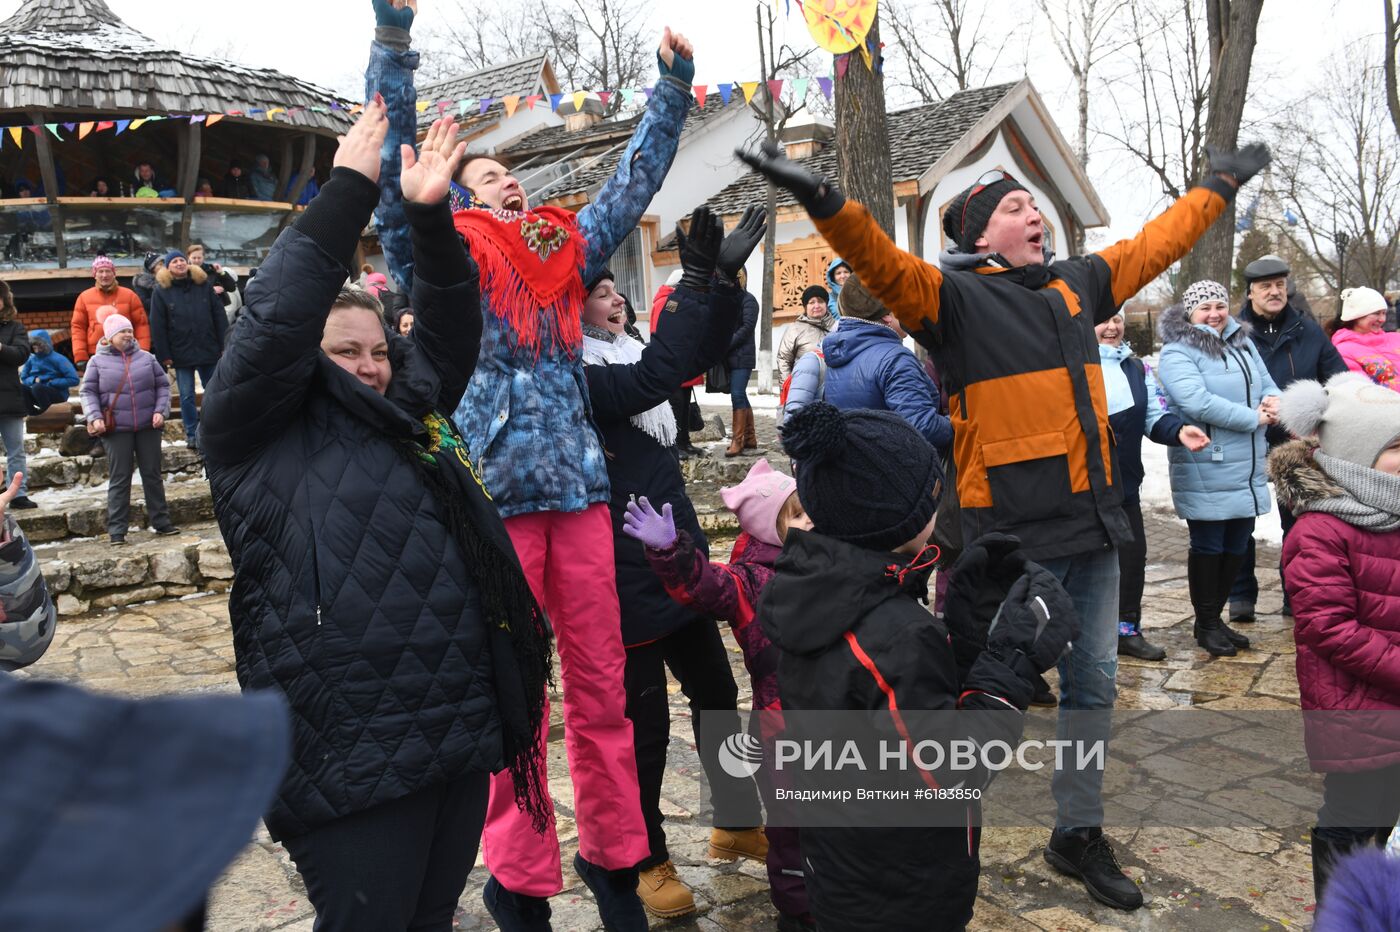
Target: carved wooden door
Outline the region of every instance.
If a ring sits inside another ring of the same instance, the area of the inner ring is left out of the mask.
[[[825,276],[828,265],[835,256],[834,251],[818,233],[778,246],[775,266],[774,325],[791,322],[801,314],[801,295],[806,288],[814,284],[827,287]]]

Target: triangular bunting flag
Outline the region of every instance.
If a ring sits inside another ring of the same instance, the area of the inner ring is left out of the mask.
[[[167,117],[162,115],[153,115],[146,118],[146,122],[152,122],[159,121],[167,119]]]
[[[740,86],[744,94],[746,104],[751,102],[759,83],[756,80],[751,82],[741,82]]]
[[[286,112],[286,108],[276,107],[278,108],[273,108],[267,111],[267,119],[271,120],[278,115]]]
[[[650,86],[642,88],[648,102],[651,100],[653,94],[654,88]]]
[[[91,133],[95,125],[95,122],[81,122],[78,127],[78,138],[81,140]]]
[[[125,120],[116,121],[115,131],[116,135],[119,135],[129,127],[131,121]]]
[[[457,111],[459,117],[464,116],[470,108],[473,102],[471,99],[468,98],[457,101]]]
[[[206,121],[206,126],[212,126],[220,121],[224,118],[224,114],[212,114],[207,116]],[[323,107],[318,109],[324,109]]]
[[[772,97],[776,100],[781,98],[784,82],[781,78],[767,81],[768,89]]]
[[[543,95],[535,94],[526,97],[525,99],[528,109],[533,110],[534,106],[543,99]]]
[[[508,118],[512,117],[518,106],[520,99],[519,95],[508,95],[503,98],[503,104]]]
[[[552,111],[557,111],[563,98],[563,93],[553,93],[548,95],[550,103],[550,107]]]
[[[797,78],[792,81],[792,89],[796,105],[800,107],[804,105],[808,90],[810,81],[808,78]]]
[[[483,115],[486,114],[490,107],[495,102],[494,98],[487,97],[481,99],[479,105],[479,113]]]
[[[695,98],[700,108],[704,108],[707,95],[707,85],[697,85],[692,86]]]
[[[21,147],[23,146],[22,139],[22,127],[17,126],[9,127],[9,134],[16,146]]]
[[[635,89],[628,88],[621,90],[624,106],[630,107],[633,103],[635,96]]]
[[[818,77],[817,80],[822,94],[827,100],[831,100],[833,82],[831,78],[825,77]]]
[[[733,83],[722,83],[717,86],[723,103],[727,106],[730,102],[733,89]]]
[[[835,68],[837,79],[844,79],[850,64],[849,52],[836,57],[835,62]]]
[[[57,138],[62,139],[62,137],[58,130],[60,124],[56,123],[47,123],[43,125]]]
[[[191,124],[203,123],[205,119],[205,115],[190,115],[189,120]]]
[[[133,131],[137,130],[147,122],[147,118],[137,118],[139,119],[132,120],[129,125],[129,129]]]
[[[447,100],[440,100],[436,102],[436,106],[439,118],[443,116],[452,102]]]
[[[601,103],[606,106],[613,95],[613,91],[598,91],[598,97]]]
[[[61,123],[62,127],[70,132],[73,132],[76,128],[77,124],[70,122]]]
[[[586,99],[587,94],[583,91],[575,91],[572,96],[572,100],[574,108],[574,112],[581,112],[584,100]]]
[[[96,130],[100,132],[105,130],[112,129],[114,125],[114,121],[103,121],[97,123]]]

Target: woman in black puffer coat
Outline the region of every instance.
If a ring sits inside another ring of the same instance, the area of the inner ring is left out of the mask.
[[[420,311],[416,340],[402,339],[383,328],[378,303],[359,290],[342,291],[359,237],[378,200],[379,153],[387,128],[383,104],[372,102],[338,149],[331,178],[297,223],[279,238],[254,282],[205,401],[204,448],[217,516],[236,571],[230,605],[239,682],[246,689],[278,689],[287,697],[294,723],[292,762],[266,823],[299,867],[323,930],[447,930],[474,859],[487,804],[489,775],[507,765],[517,774],[518,802],[542,826],[551,816],[542,788],[527,781],[538,765],[536,735],[548,676],[548,637],[513,550],[450,421],[475,364],[482,329],[477,271],[453,229],[445,192],[461,153],[456,124],[438,120],[424,141],[419,162],[404,154],[403,188],[416,262],[413,302]]]

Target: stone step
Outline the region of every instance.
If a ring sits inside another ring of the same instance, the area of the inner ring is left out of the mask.
[[[100,486],[79,486],[36,491],[30,497],[40,508],[15,511],[14,516],[33,544],[76,538],[102,538],[106,546],[106,492],[105,481]],[[197,474],[189,477],[168,478],[164,484],[172,520],[178,527],[210,522],[214,517],[211,493],[207,482]],[[138,476],[133,480],[130,527],[133,531],[146,527],[147,516]]]
[[[27,485],[30,491],[100,485],[106,482],[108,475],[108,462],[106,456],[80,455],[66,456],[48,448],[27,456]],[[162,451],[162,473],[168,477],[175,476],[199,477],[202,473],[200,458],[195,452],[182,445],[166,444]]]
[[[143,529],[128,534],[128,546],[112,547],[105,538],[65,541],[35,544],[35,550],[60,615],[67,620],[84,613],[157,600],[226,591],[233,576],[232,566],[217,526],[208,522],[185,524],[178,535],[163,538]]]

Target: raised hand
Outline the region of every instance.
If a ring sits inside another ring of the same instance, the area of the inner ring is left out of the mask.
[[[720,246],[716,262],[716,269],[730,279],[735,278],[767,231],[766,209],[751,205],[746,210],[738,225],[725,236]]]
[[[1182,445],[1192,452],[1199,452],[1209,445],[1210,439],[1206,433],[1194,425],[1186,425],[1179,431],[1178,438]]]
[[[836,187],[824,177],[815,174],[788,159],[773,142],[765,142],[760,149],[735,149],[736,155],[757,171],[773,180],[775,184],[790,191],[812,217],[822,218],[833,216],[844,203],[844,197]]]
[[[1210,146],[1206,147],[1210,172],[1230,176],[1238,187],[1246,183],[1271,162],[1271,153],[1264,143],[1254,143],[1245,146],[1234,152],[1225,152]]]
[[[663,67],[663,74],[670,74],[690,84],[694,74],[693,56],[693,44],[681,33],[672,31],[669,26],[663,29],[657,52],[658,58]]]
[[[387,109],[381,95],[376,94],[374,99],[366,104],[363,111],[352,128],[345,135],[338,137],[338,145],[333,162],[333,167],[346,167],[359,173],[372,182],[377,182],[380,174],[381,148],[388,132]]]
[[[640,541],[649,548],[659,550],[669,548],[675,541],[677,536],[672,515],[672,505],[664,502],[662,511],[657,514],[646,497],[628,502],[623,520],[623,530],[625,534]]]
[[[419,152],[415,154],[413,147],[406,144],[401,147],[402,170],[401,189],[405,200],[423,204],[433,204],[446,198],[452,180],[466,151],[466,143],[456,141],[460,124],[449,118],[442,118],[433,122],[422,144]]]
[[[724,236],[722,222],[705,207],[701,206],[692,211],[689,234],[677,223],[676,234],[678,250],[683,272],[680,285],[690,288],[709,288]]]

